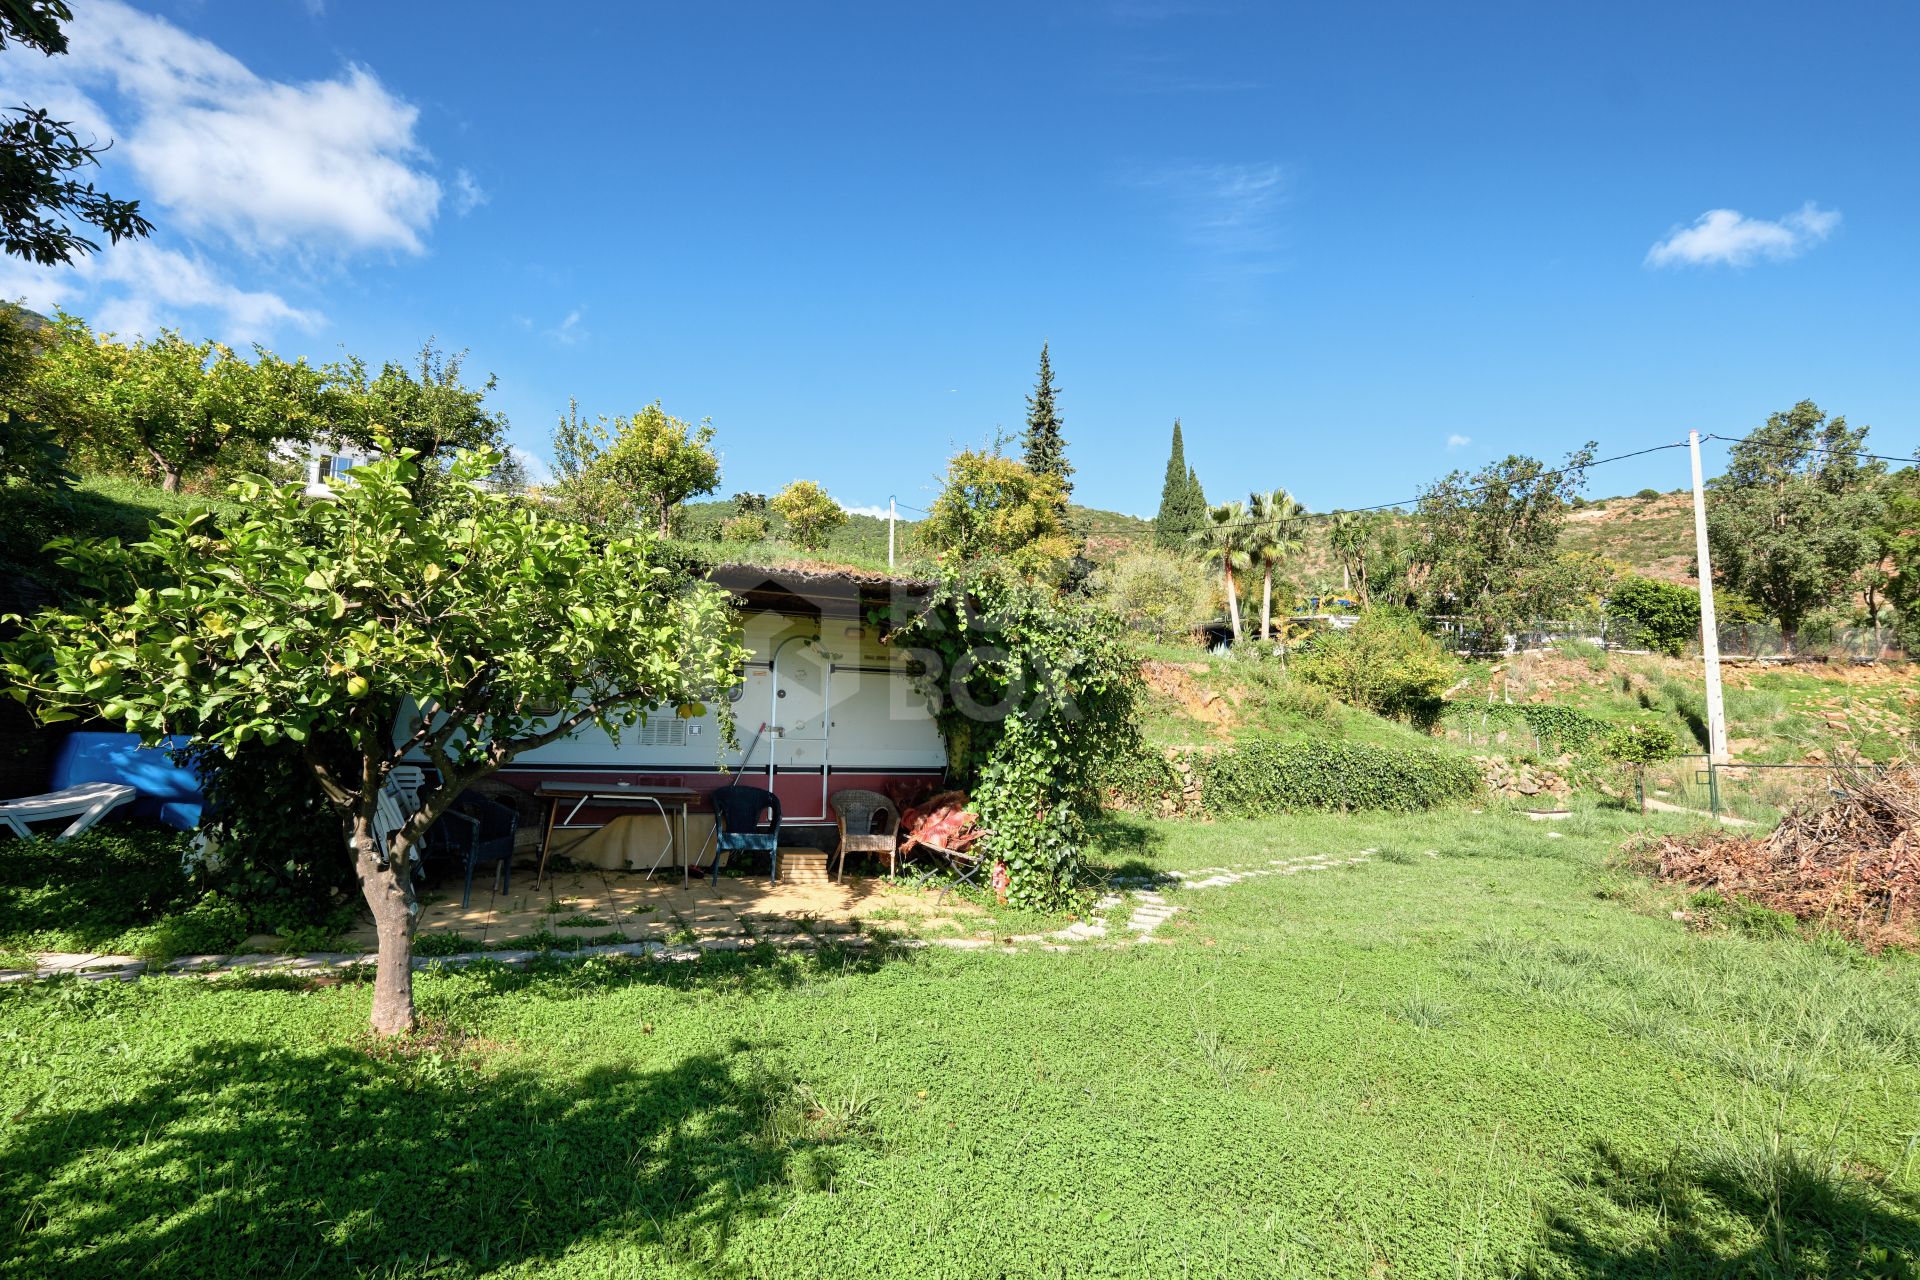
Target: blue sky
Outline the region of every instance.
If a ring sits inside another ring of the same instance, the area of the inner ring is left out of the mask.
[[[1211,497],[1285,485],[1316,510],[1400,498],[1441,472],[1518,451],[1556,457],[1590,437],[1613,453],[1706,431],[1737,434],[1804,396],[1875,427],[1874,445],[1902,455],[1920,445],[1920,98],[1910,87],[1920,23],[1910,5],[1270,5],[1129,0],[1061,5],[381,4],[331,0],[78,0],[71,58],[0,52],[0,93],[49,105],[116,140],[103,185],[145,198],[158,235],[69,271],[0,268],[0,292],[80,312],[111,328],[257,339],[285,354],[403,356],[430,333],[495,374],[517,447],[542,456],[569,396],[591,412],[626,413],[651,400],[718,427],[729,491],[815,478],[848,505],[925,504],[948,453],[1018,427],[1041,340],[1051,341],[1081,502],[1151,515],[1174,416]],[[1684,483],[1682,453],[1597,472],[1599,494]]]

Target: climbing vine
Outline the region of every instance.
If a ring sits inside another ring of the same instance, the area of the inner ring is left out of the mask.
[[[944,576],[920,610],[895,632],[892,642],[909,650],[919,664],[947,744],[950,780],[970,791],[972,804],[987,832],[988,853],[1005,867],[1010,903],[1047,909],[1064,903],[1080,870],[1087,820],[1098,810],[1101,764],[1111,753],[1131,751],[1138,740],[1138,669],[1124,642],[1117,618],[1059,596],[1052,589],[990,566]]]
[[[1611,723],[1574,708],[1554,704],[1448,703],[1446,718],[1461,728],[1510,729],[1517,723],[1523,726],[1543,745],[1552,744],[1561,750],[1578,753],[1588,749],[1609,731]]]

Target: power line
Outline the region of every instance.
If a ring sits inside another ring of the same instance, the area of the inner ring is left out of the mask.
[[[1714,440],[1736,445],[1745,444],[1752,447],[1782,452],[1809,452],[1827,454],[1833,456],[1848,456],[1873,460],[1912,465],[1919,461],[1915,456],[1890,456],[1852,450],[1837,450],[1815,445],[1796,446],[1792,445],[1777,445],[1748,438],[1734,438],[1713,434],[1702,436],[1702,440]]]
[[[1417,505],[1424,494],[1412,498],[1321,512],[1307,512],[1266,522],[1252,517],[1203,526],[1207,528],[1234,528],[1261,525],[1275,526],[1315,520],[1323,520],[1345,514],[1368,514]],[[1584,471],[1669,450],[1687,448],[1686,441],[1675,441],[1593,460],[1582,467],[1563,467],[1548,469],[1538,474],[1540,479],[1556,479],[1575,471]],[[1808,451],[1914,465],[1920,459],[1873,454],[1857,451],[1833,450],[1818,446],[1806,446]],[[1759,447],[1786,451],[1795,450],[1796,446],[1779,446],[1707,433],[1702,439],[1732,444],[1749,443]],[[1470,496],[1510,487],[1498,481],[1456,491],[1462,496]],[[900,502],[901,509],[927,514],[925,510]]]
[[[1413,498],[1358,507],[1347,507],[1325,512],[1309,512],[1272,521],[1264,521],[1249,517],[1237,520],[1206,524],[1203,528],[1211,529],[1239,527],[1253,525],[1281,525],[1301,521],[1325,519],[1344,514],[1364,514],[1391,510],[1420,503],[1421,495]],[[1667,450],[1686,448],[1686,442],[1678,441],[1593,460],[1580,467],[1561,467],[1539,472],[1539,479],[1558,478],[1575,471],[1582,471]],[[1504,483],[1490,482],[1458,491],[1463,497],[1510,487]]]

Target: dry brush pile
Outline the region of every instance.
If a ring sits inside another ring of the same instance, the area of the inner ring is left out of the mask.
[[[1840,795],[1824,805],[1796,807],[1766,838],[1719,835],[1659,838],[1644,849],[1639,858],[1661,879],[1707,888],[1791,914],[1805,923],[1845,934],[1875,950],[1889,945],[1920,946],[1920,766],[1904,765],[1884,773],[1843,777],[1835,786]]]

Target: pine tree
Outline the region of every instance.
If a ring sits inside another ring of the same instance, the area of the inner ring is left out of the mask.
[[[1060,481],[1062,492],[1069,496],[1072,490],[1071,477],[1073,468],[1066,456],[1066,442],[1063,435],[1063,423],[1056,406],[1057,388],[1054,384],[1048,344],[1043,343],[1035,390],[1027,399],[1027,425],[1023,435],[1024,463],[1034,473],[1055,476]]]

